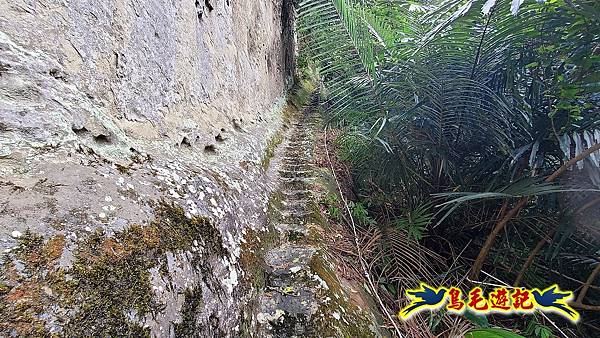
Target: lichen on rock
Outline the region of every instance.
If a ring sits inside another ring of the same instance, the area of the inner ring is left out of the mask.
[[[151,281],[150,270],[165,263],[168,253],[186,252],[192,267],[206,275],[210,274],[212,269],[210,257],[221,258],[228,254],[214,225],[207,218],[199,217],[186,218],[184,208],[159,201],[156,206],[156,219],[146,226],[134,225],[123,231],[110,236],[97,231],[78,246],[72,268],[56,268],[56,262],[63,253],[65,238],[58,236],[44,242],[43,237],[28,233],[23,236],[20,245],[6,257],[1,275],[3,288],[2,303],[2,331],[8,336],[12,332],[22,335],[32,334],[32,330],[40,330],[25,322],[19,323],[21,319],[53,317],[62,325],[51,329],[61,330],[66,336],[148,336],[151,330],[143,323],[148,316],[156,316],[165,306],[156,298]],[[183,291],[189,295],[184,303],[183,320],[189,321],[191,295],[201,296],[201,288],[188,287]],[[22,265],[23,271],[14,271],[15,264]],[[194,245],[202,240],[203,246]],[[69,313],[65,318],[60,313]],[[220,287],[215,280],[213,286]]]

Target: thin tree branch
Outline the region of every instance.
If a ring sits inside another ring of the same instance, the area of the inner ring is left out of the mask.
[[[522,280],[527,269],[532,265],[535,258],[539,253],[543,247],[545,243],[552,243],[552,238],[556,229],[552,228],[544,238],[539,241],[531,252],[515,280],[514,286],[518,286]],[[600,202],[600,198],[597,198],[583,205],[576,213],[581,213],[584,211]]]
[[[511,219],[518,214],[521,209],[526,205],[529,199],[528,197],[522,197],[514,207],[497,223],[488,236],[477,257],[468,276],[472,279],[478,279],[480,272],[497,236]],[[591,146],[580,154],[569,160],[553,173],[545,179],[546,183],[552,182],[573,165],[589,156],[596,151],[600,150],[600,142]]]
[[[595,268],[590,274],[584,285],[578,295],[577,300],[576,298],[576,303],[582,304],[585,297],[590,287],[598,275],[600,275],[600,263],[598,263]]]
[[[541,250],[545,244],[551,242],[551,237],[553,236],[554,230],[552,230],[548,235],[548,237],[544,237],[539,241],[531,252],[524,264],[520,270],[513,284],[515,287],[519,286],[525,274],[528,269],[532,264],[535,258]]]

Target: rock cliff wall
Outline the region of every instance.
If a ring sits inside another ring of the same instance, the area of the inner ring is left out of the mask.
[[[240,261],[245,241],[260,241],[264,236],[270,195],[274,188],[267,166],[284,124],[285,92],[293,67],[293,44],[290,2],[269,0],[139,1],[0,1],[0,251],[0,336],[45,336],[51,334],[70,336],[239,336],[246,326],[242,313],[253,297],[248,275]]]
[[[284,38],[287,26],[281,23],[282,18],[289,20],[289,9],[284,8],[281,1],[232,1],[228,0],[180,1],[52,1],[1,1],[0,6],[0,84],[3,143],[18,144],[36,143],[55,144],[73,140],[87,141],[86,136],[95,137],[97,142],[89,144],[96,147],[146,141],[163,141],[171,145],[186,143],[211,144],[222,129],[231,130],[235,124],[243,125],[259,119],[282,93],[286,76]]]

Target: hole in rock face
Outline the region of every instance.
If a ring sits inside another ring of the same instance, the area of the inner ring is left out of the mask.
[[[215,314],[211,314],[209,318],[209,322],[213,330],[217,330],[219,326],[219,319]]]
[[[191,147],[192,145],[190,141],[187,137],[183,137],[183,138],[180,143],[181,146]]]
[[[204,1],[206,8],[210,11],[208,12],[213,11],[214,7],[212,5],[209,0],[206,0]]]
[[[196,0],[195,2],[195,6],[197,10],[198,21],[199,20],[201,20],[203,15],[203,9],[201,5],[199,0]]]
[[[223,137],[219,132],[219,134],[215,136],[215,140],[218,142],[223,142],[225,141],[225,137],[224,139]]]
[[[238,131],[242,131],[242,122],[243,122],[241,118],[239,119],[238,119],[235,118],[231,120],[231,122],[233,125],[234,129]]]
[[[108,144],[112,143],[110,137],[106,135],[102,134],[98,134],[100,135],[94,136],[94,140],[96,143],[103,144]]]
[[[76,135],[80,136],[89,132],[85,127],[80,127],[72,126],[72,130]]]
[[[204,151],[208,153],[214,153],[216,152],[216,148],[215,145],[211,144],[210,145],[206,145],[204,148]]]
[[[10,64],[5,63],[1,62],[0,63],[0,75],[1,77],[3,72],[7,72],[11,67]]]
[[[48,73],[49,75],[56,79],[66,81],[65,74],[60,70],[56,68],[53,68],[48,71]]]

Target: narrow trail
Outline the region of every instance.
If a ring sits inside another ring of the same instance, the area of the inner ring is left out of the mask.
[[[296,122],[292,124],[291,135],[285,147],[278,174],[281,184],[282,200],[278,220],[273,224],[279,235],[279,246],[271,249],[265,253],[266,275],[265,289],[259,301],[260,311],[258,321],[263,324],[263,331],[258,333],[258,337],[283,337],[316,335],[315,328],[311,323],[322,302],[319,292],[327,287],[310,266],[317,249],[307,241],[309,233],[307,223],[314,210],[310,210],[309,203],[312,198],[313,158],[314,130],[318,122],[314,110],[314,105],[310,104]]]
[[[384,337],[372,309],[361,292],[362,287],[337,276],[335,259],[329,255],[321,234],[327,231],[329,225],[321,214],[318,201],[324,192],[327,173],[315,164],[314,151],[318,135],[318,128],[323,125],[318,109],[318,96],[313,94],[313,99],[295,119],[288,131],[286,139],[278,150],[273,168],[275,179],[279,181],[279,187],[275,194],[278,201],[272,205],[274,216],[268,221],[275,238],[275,244],[267,248],[263,255],[264,285],[258,292],[257,307],[254,318],[258,322],[251,337]]]

